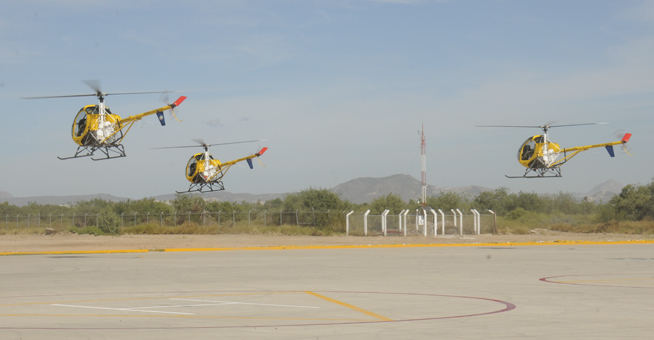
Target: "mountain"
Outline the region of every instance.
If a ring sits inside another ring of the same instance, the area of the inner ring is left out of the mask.
[[[577,198],[582,199],[587,198],[588,200],[599,203],[603,202],[607,202],[614,196],[620,194],[624,186],[618,182],[612,179],[607,181],[596,186],[587,193],[583,194],[578,193],[573,195]]]
[[[357,178],[338,185],[329,190],[344,199],[354,203],[361,203],[370,202],[376,198],[392,193],[400,196],[404,201],[417,200],[421,197],[421,182],[412,176],[404,174],[399,174],[380,178],[365,177]],[[30,202],[41,204],[65,205],[79,201],[87,201],[97,198],[110,201],[125,201],[129,198],[112,196],[107,194],[61,196],[14,197],[9,193],[0,190],[0,203],[7,201],[10,205],[25,206]],[[233,193],[225,191],[217,191],[203,194],[202,197],[208,200],[213,200],[239,202],[265,202],[273,199],[286,197],[289,193],[258,194],[238,193]],[[586,198],[595,202],[607,202],[615,195],[620,193],[623,186],[614,180],[609,180],[596,186],[587,193],[577,193],[571,194],[578,199]],[[489,191],[493,189],[480,186],[450,187],[439,188],[432,186],[428,186],[427,196],[434,196],[440,193],[449,191],[474,197],[484,191]],[[168,194],[152,197],[159,201],[168,201],[175,198],[175,194]]]
[[[344,183],[340,184],[329,191],[337,194],[342,198],[354,203],[359,203],[370,202],[377,198],[391,193],[399,195],[403,200],[408,202],[411,199],[416,200],[421,197],[422,187],[421,182],[409,175],[403,174],[399,174],[386,177],[378,178],[365,177],[354,179]],[[446,188],[437,188],[433,186],[427,186],[427,196],[439,195],[439,193],[448,191],[475,196],[482,192],[492,190],[488,188],[477,186],[458,187]]]

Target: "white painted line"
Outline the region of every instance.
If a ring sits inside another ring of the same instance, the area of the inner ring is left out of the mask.
[[[322,307],[310,306],[289,305],[273,304],[252,303],[242,302],[219,301],[205,300],[184,299],[180,298],[171,298],[171,300],[193,301],[200,302],[204,302],[217,303],[226,305],[231,304],[241,304],[248,305],[267,306],[286,307],[301,308],[320,308]]]
[[[110,310],[129,311],[138,312],[157,313],[176,314],[191,315],[195,315],[192,313],[173,312],[157,311],[143,310],[139,309],[125,308],[114,308],[104,307],[84,306],[76,305],[56,304],[52,304],[52,306],[74,307],[77,308],[97,309]]]

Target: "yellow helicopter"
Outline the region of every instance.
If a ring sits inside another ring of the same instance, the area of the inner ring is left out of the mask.
[[[543,134],[530,137],[521,145],[518,151],[517,157],[520,164],[527,168],[522,176],[505,176],[508,178],[539,178],[562,177],[560,167],[579,153],[594,148],[605,147],[611,157],[615,157],[613,146],[622,144],[625,151],[629,154],[626,149],[626,144],[631,137],[631,133],[625,133],[620,141],[576,147],[568,148],[562,148],[557,144],[548,139],[548,130],[553,127],[563,127],[589,125],[606,124],[604,123],[585,123],[581,124],[553,125],[529,126],[511,126],[489,125],[482,125],[477,127],[504,127],[527,128],[539,128],[543,130]],[[561,154],[563,154],[563,158],[558,159]]]
[[[227,162],[222,162],[214,158],[207,150],[211,146],[257,142],[262,140],[245,141],[213,144],[206,144],[203,140],[195,139],[196,145],[184,146],[163,147],[153,148],[156,149],[184,148],[204,147],[204,152],[194,154],[188,162],[185,171],[186,179],[191,183],[188,190],[184,192],[176,192],[181,193],[199,192],[200,193],[225,190],[224,185],[222,180],[229,169],[238,162],[246,161],[251,169],[253,169],[253,164],[252,159],[260,157],[268,148],[264,147],[258,152],[252,155]]]
[[[102,152],[105,157],[91,159],[96,160],[103,160],[122,157],[126,156],[122,141],[135,122],[149,115],[156,114],[162,126],[166,126],[163,111],[170,110],[175,119],[181,122],[175,115],[174,109],[182,103],[187,97],[181,96],[173,103],[160,108],[125,118],[113,113],[104,103],[105,96],[112,95],[165,93],[169,91],[150,92],[104,93],[100,90],[99,81],[84,81],[96,92],[93,94],[71,95],[36,97],[27,97],[22,99],[38,99],[95,96],[99,99],[99,105],[86,105],[78,112],[72,125],[72,140],[79,145],[73,157],[57,157],[62,160],[93,156],[96,151]]]

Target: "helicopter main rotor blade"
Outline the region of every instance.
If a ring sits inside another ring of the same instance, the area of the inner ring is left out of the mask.
[[[573,124],[555,125],[549,125],[549,127],[562,127],[575,126],[592,125],[602,125],[609,124],[606,122],[602,122],[598,123],[587,123]]]
[[[118,93],[111,93],[89,94],[69,95],[51,96],[47,96],[27,97],[23,97],[20,99],[41,99],[58,98],[81,97],[96,97],[99,95],[105,96],[110,95],[121,95],[144,94],[167,93],[172,93],[176,91],[154,91],[152,92],[140,92]]]
[[[102,92],[100,88],[100,80],[95,79],[93,80],[83,80],[84,83],[88,86],[95,91],[96,94],[102,94]]]
[[[506,127],[525,128],[541,128],[541,126],[524,126],[506,125],[477,125],[474,127],[501,127],[505,128]]]
[[[211,146],[226,145],[244,143],[256,142],[265,141],[265,139],[263,140],[252,140],[248,141],[230,142],[226,143],[208,144],[203,143],[195,145],[183,146],[162,147],[151,148],[153,149],[163,149],[182,148],[203,147],[209,147]],[[197,142],[199,142],[198,143],[202,141],[201,139],[197,140],[192,140]]]
[[[80,95],[70,95],[52,96],[48,96],[28,97],[23,97],[20,99],[39,99],[58,98],[77,97],[94,97],[98,95],[94,94],[82,94]]]
[[[527,126],[507,125],[477,125],[474,127],[495,127],[526,128],[542,128],[548,127],[546,128],[557,127],[580,126],[587,125],[598,125],[609,124],[605,122],[600,122],[602,123],[585,123],[575,124],[553,125]]]

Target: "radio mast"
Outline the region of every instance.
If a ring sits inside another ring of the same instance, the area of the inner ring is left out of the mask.
[[[421,139],[421,160],[422,182],[422,205],[424,209],[426,206],[427,191],[426,168],[426,145],[424,131],[424,123],[422,124]]]

